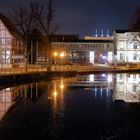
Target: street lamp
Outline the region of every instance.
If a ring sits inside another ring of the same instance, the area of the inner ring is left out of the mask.
[[[65,54],[65,52],[63,51],[59,52],[55,51],[54,53],[53,51],[54,61],[56,61],[56,63],[59,62],[60,59],[60,63],[58,63],[62,66],[61,67],[63,66],[63,61]],[[63,69],[62,67],[61,69]]]
[[[55,51],[53,54],[54,58],[53,56],[53,59],[55,65],[57,63],[56,59],[57,60],[56,58],[58,57],[58,52]]]
[[[53,55],[56,57],[57,57],[58,53],[56,52],[55,51]]]
[[[60,55],[61,59],[62,58],[65,56],[64,52],[61,52]]]

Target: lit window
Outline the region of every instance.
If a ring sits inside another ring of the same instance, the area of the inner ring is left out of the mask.
[[[89,60],[90,58],[90,63],[93,63],[94,65],[94,51],[90,51],[90,55],[89,53],[90,57]]]
[[[113,58],[113,56],[112,52],[108,52],[108,61],[111,62]]]
[[[6,55],[10,55],[10,51],[8,49],[6,52]]]
[[[94,82],[94,74],[91,74],[89,78],[90,83],[91,82]]]
[[[1,41],[2,45],[4,45],[6,41],[5,40],[3,37]]]
[[[124,91],[124,84],[123,83],[119,83],[118,87],[118,91]]]
[[[133,75],[133,81],[136,81],[136,75]]]

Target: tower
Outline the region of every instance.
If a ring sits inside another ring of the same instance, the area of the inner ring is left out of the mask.
[[[105,36],[103,34],[103,28],[101,31],[101,37]]]
[[[98,37],[98,33],[96,28],[95,35],[97,37]]]
[[[107,35],[105,36],[109,37],[109,29],[107,29]]]

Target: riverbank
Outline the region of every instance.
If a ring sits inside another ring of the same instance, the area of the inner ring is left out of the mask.
[[[64,76],[64,77],[75,76],[77,73],[73,71],[74,72],[62,72],[64,73],[60,72],[34,72],[30,73],[32,72],[28,73],[14,74],[0,75],[0,83],[1,85],[5,85],[13,83],[13,84],[16,83],[17,85],[17,83],[21,84],[19,83],[30,82],[35,80],[37,81],[42,79],[46,79],[50,80],[48,79],[52,80],[51,79],[59,77]]]
[[[78,74],[89,74],[106,73],[138,73],[140,72],[140,68],[138,67],[119,67],[121,66],[114,67],[102,65],[96,65],[92,66],[84,65],[77,65],[79,66],[73,65],[75,66],[52,66],[51,69],[48,70],[47,68],[39,69],[33,69],[28,71],[20,70],[11,72],[7,71],[4,73],[0,74],[0,84],[3,85],[4,85],[8,84],[13,83],[30,82],[31,81],[43,79],[51,79],[62,76],[64,77],[71,76],[75,76]]]

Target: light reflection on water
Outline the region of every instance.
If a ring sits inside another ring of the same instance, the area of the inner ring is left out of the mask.
[[[35,83],[25,84],[17,86],[5,88],[0,90],[0,119],[2,122],[0,125],[0,139],[27,139],[31,138],[46,139],[104,139],[118,139],[125,138],[132,134],[133,135],[140,130],[138,123],[133,120],[137,121],[140,116],[139,110],[140,94],[140,74],[118,74],[114,75],[110,74],[94,74],[90,75],[86,75],[68,78],[64,78],[62,77],[55,80],[49,81],[43,81]],[[130,130],[135,127],[136,131]]]

